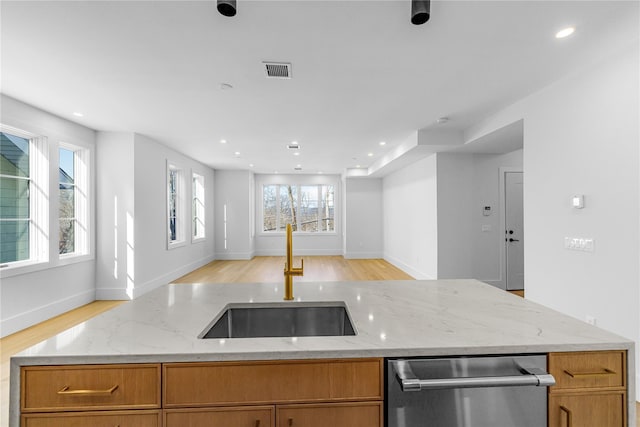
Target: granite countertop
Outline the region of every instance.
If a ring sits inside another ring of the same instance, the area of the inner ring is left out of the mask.
[[[345,301],[357,332],[357,336],[323,337],[204,339],[196,338],[228,303],[282,302],[283,284],[172,284],[164,286],[81,324],[26,350],[12,358],[12,366],[48,364],[203,361],[410,356],[526,353],[633,348],[633,342],[475,280],[447,280],[419,281],[389,281],[296,283],[293,290],[297,301]]]

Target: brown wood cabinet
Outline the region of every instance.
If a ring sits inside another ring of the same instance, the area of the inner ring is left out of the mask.
[[[556,378],[556,385],[549,388],[549,427],[623,427],[627,425],[627,418],[626,351],[600,351],[592,352],[549,353],[548,366],[549,372]]]
[[[382,402],[360,402],[354,403],[310,404],[286,405],[277,407],[277,427],[370,427],[383,425],[383,406]]]
[[[251,406],[246,407],[205,408],[171,409],[164,411],[164,427],[244,427],[273,427],[275,423],[275,406]]]
[[[162,423],[160,410],[152,411],[141,411],[124,411],[78,412],[50,413],[42,414],[26,414],[22,416],[22,427],[112,427],[116,426],[123,427],[160,427]]]
[[[103,409],[148,409],[161,407],[160,392],[161,373],[160,364],[123,364],[121,365],[79,365],[57,366],[26,366],[21,369],[21,413]]]
[[[301,402],[365,401],[383,399],[382,359],[337,359],[335,360],[313,360],[197,363],[171,363],[163,365],[163,408],[202,406],[225,406],[253,404],[267,404]]]

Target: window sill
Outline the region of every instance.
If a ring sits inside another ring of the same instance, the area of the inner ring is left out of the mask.
[[[169,242],[167,246],[167,250],[171,250],[182,247],[186,245],[186,243],[184,240],[180,240],[182,241]]]
[[[93,255],[88,254],[80,255],[71,254],[62,257],[54,263],[50,261],[25,261],[0,269],[0,278],[4,279],[12,277],[55,268],[82,262],[90,261],[94,259]]]
[[[204,242],[206,241],[206,237],[199,237],[197,238],[192,238],[191,243],[197,243]]]

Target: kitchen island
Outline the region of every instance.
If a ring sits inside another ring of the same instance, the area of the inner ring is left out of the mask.
[[[11,359],[10,427],[20,424],[21,368],[30,366],[118,364],[174,364],[186,362],[257,361],[281,361],[363,359],[391,357],[484,355],[607,351],[612,350],[626,352],[627,365],[624,369],[627,405],[627,420],[631,423],[635,420],[634,389],[634,342],[474,280],[439,280],[435,281],[327,282],[295,284],[295,301],[338,301],[345,302],[357,334],[353,336],[202,339],[197,337],[229,303],[282,302],[283,284],[184,284],[166,285],[130,302],[90,320],[22,352]]]

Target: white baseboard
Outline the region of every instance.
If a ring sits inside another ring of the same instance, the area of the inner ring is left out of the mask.
[[[253,258],[254,254],[253,252],[219,252],[215,253],[215,260],[249,260]]]
[[[345,259],[379,259],[383,258],[383,254],[380,252],[355,252],[351,251],[353,252],[345,252],[343,256],[344,256]]]
[[[182,276],[213,261],[216,258],[213,256],[209,256],[183,266],[179,268],[164,274],[144,283],[136,285],[131,292],[130,296],[126,289],[120,288],[104,288],[96,290],[96,300],[126,300],[135,299],[144,294],[163,285],[167,284],[176,279]]]
[[[407,264],[395,258],[385,254],[383,258],[386,261],[395,266],[416,279],[421,280],[434,280],[435,278],[422,272]]]
[[[3,320],[0,323],[0,337],[4,337],[11,334],[76,308],[94,301],[95,299],[95,289],[91,289],[49,303],[25,312]]]
[[[342,249],[294,249],[294,256],[342,256],[343,254]],[[256,256],[286,256],[285,250],[281,249],[266,249],[254,251]]]

